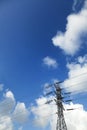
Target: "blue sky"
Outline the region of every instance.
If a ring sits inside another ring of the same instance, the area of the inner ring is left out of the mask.
[[[78,0],[60,0],[62,1],[56,0],[11,0],[5,1],[7,0],[1,0],[0,3],[0,85],[0,94],[1,102],[5,100],[8,102],[8,97],[10,97],[13,105],[16,101],[16,105],[14,113],[20,110],[19,104],[24,111],[26,105],[26,112],[27,116],[28,107],[38,99],[43,92],[43,88],[44,84],[48,83],[52,83],[56,80],[60,80],[64,81],[64,87],[66,88],[74,83],[79,83],[79,81],[86,82],[87,75],[83,73],[87,73],[87,44],[86,40],[87,30],[87,26],[86,22],[87,18],[87,1]],[[29,123],[23,124],[23,129],[21,124],[18,120],[19,124],[14,123],[14,129],[22,130],[26,130],[30,129],[33,130],[40,129]],[[74,92],[77,90],[83,92],[87,89],[86,85],[80,85],[82,86],[77,85],[77,87],[73,88],[72,87],[68,90]],[[86,112],[87,109],[86,100],[78,100],[74,103],[83,104],[85,109],[82,110]],[[73,81],[72,77],[83,74],[83,77],[78,78]],[[46,127],[44,128],[39,128],[45,130],[50,129]],[[31,114],[29,121],[33,119]],[[8,128],[8,130],[13,130],[13,128]],[[34,112],[34,113],[36,117],[36,113]],[[4,92],[4,97],[3,95]]]
[[[57,61],[63,63],[63,59],[64,61],[66,56],[62,55],[61,51],[55,48],[52,44],[52,37],[55,35],[58,28],[64,30],[64,24],[66,20],[65,18],[69,13],[71,9],[70,6],[71,6],[71,2],[61,1],[61,2],[56,0],[54,1],[42,1],[39,0],[35,1],[37,2],[28,0],[30,1],[24,0],[26,1],[10,1],[6,2],[6,1],[2,2],[1,6],[0,17],[1,17],[0,24],[0,32],[1,36],[0,41],[0,77],[1,81],[0,82],[5,84],[6,87],[11,88],[11,90],[21,98],[22,98],[22,95],[28,96],[31,92],[34,94],[30,86],[34,87],[35,91],[39,93],[40,86],[45,82],[51,79],[56,77],[61,70],[61,74],[62,72],[62,67],[57,71],[58,70],[49,69],[43,66],[42,59],[47,56],[50,56],[59,60]],[[22,92],[19,95],[18,89],[19,91],[21,87]],[[65,12],[62,14],[63,10]],[[61,59],[59,58],[60,56],[61,54]]]

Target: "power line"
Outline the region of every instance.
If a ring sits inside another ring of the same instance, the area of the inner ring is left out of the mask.
[[[81,90],[83,92],[87,92],[87,90],[85,90],[83,91],[83,88],[79,89],[80,88],[74,88],[74,86],[78,86],[79,85],[80,86],[84,84],[84,86],[87,82],[87,81],[84,80],[84,82],[78,82],[77,84],[73,84],[68,87],[61,87],[61,89],[63,89],[67,91],[69,91],[70,89],[71,93],[77,93],[75,94],[80,93],[81,93]],[[50,95],[52,92],[49,93],[49,94]],[[72,88],[73,88],[73,89],[72,90]],[[85,89],[85,88],[84,87],[84,89]]]
[[[87,73],[87,72],[83,73],[82,73],[78,75],[76,75],[70,78],[71,79],[75,79],[73,78],[79,77],[83,75],[86,75]]]
[[[58,81],[60,82],[56,82],[52,84],[50,84],[46,86],[43,87],[45,88],[49,88],[53,86],[54,86],[55,83],[62,84],[63,84],[64,81]],[[70,81],[73,79],[78,78],[76,77],[81,77],[82,75],[86,75],[87,73],[87,72],[85,73],[83,73],[70,78],[71,79],[64,79]]]
[[[76,84],[72,84],[68,87],[62,87],[66,89],[73,87],[74,86],[80,85],[86,83],[87,83],[87,81],[82,81],[84,82],[79,82]]]
[[[66,89],[67,90],[71,88],[72,89],[73,87],[76,91],[76,87],[75,89],[74,86],[78,86],[79,85],[80,86],[84,84],[84,86],[87,82],[87,81],[83,80],[85,81],[79,82],[78,82],[75,84],[70,84],[70,86],[66,87],[61,87],[62,89]],[[81,89],[78,88],[77,90],[79,91]],[[82,87],[81,91],[83,89]],[[73,92],[73,91],[72,90],[72,92]]]

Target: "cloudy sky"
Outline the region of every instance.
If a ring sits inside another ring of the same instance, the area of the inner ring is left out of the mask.
[[[54,101],[50,104],[45,104],[47,101],[52,100],[55,96],[44,97],[43,94],[47,91],[49,92],[51,88],[45,91],[43,87],[53,83],[56,81],[64,81],[61,85],[65,91],[71,92],[70,98],[73,100],[68,104],[63,103],[66,110],[70,108],[76,108],[72,111],[64,111],[64,114],[68,130],[87,130],[87,41],[87,0],[1,0],[0,3],[0,130],[48,130],[55,130],[56,122],[56,106]]]

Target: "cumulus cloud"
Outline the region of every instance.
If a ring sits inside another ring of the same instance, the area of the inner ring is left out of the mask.
[[[67,129],[70,130],[86,130],[87,128],[87,122],[86,124],[87,120],[87,111],[85,111],[82,104],[77,104],[69,103],[71,104],[66,104],[68,105],[64,104],[64,107],[69,109],[70,108],[77,108],[75,110],[71,111],[64,111],[65,123],[66,121]],[[57,116],[55,115],[53,116],[52,116],[50,121],[51,129],[52,130],[56,129]]]
[[[5,93],[4,96],[4,100],[0,102],[0,130],[7,130],[5,129],[9,130],[13,130],[13,124],[10,116],[9,116],[11,113],[13,109],[15,102],[15,100],[12,92],[10,91],[9,91]]]
[[[70,130],[74,130],[72,129],[77,130],[86,130],[87,128],[87,122],[86,124],[87,120],[87,111],[84,110],[83,105],[79,104],[75,104],[71,103],[71,104],[65,106],[68,108],[78,108],[78,109],[71,111],[65,112],[65,117],[67,125],[67,128]]]
[[[56,68],[57,68],[58,65],[56,60],[48,56],[43,59],[43,64],[49,67]]]
[[[13,130],[13,124],[11,118],[8,116],[4,116],[0,115],[0,130]]]
[[[3,95],[3,99],[4,100],[0,101],[0,130],[13,130],[14,128],[14,123],[16,122],[17,124],[20,123],[23,125],[23,123],[27,121],[29,114],[28,110],[25,105],[24,103],[23,103],[18,102],[17,104],[13,93],[11,92],[13,91],[6,91]],[[22,129],[22,127],[18,128],[21,129]]]
[[[45,127],[49,125],[51,130],[52,130],[56,129],[57,117],[57,113],[56,115],[57,110],[56,105],[53,104],[55,103],[51,104],[45,104],[45,103],[48,99],[44,97],[40,97],[42,98],[38,98],[36,101],[37,106],[36,104],[34,107],[33,105],[31,109],[33,114],[34,114],[35,118],[35,123],[38,127],[39,126]],[[72,102],[69,104],[64,104],[64,106],[65,110],[68,109],[74,108],[76,109],[72,111],[64,111],[64,115],[68,130],[86,130],[87,128],[87,111],[85,111],[83,105],[81,104],[73,104]],[[77,118],[78,116],[78,120]]]
[[[50,117],[52,113],[54,116],[54,112],[53,107],[52,107],[48,104],[46,104],[47,100],[47,98],[43,97],[39,98],[36,100],[36,106],[32,106],[31,108],[32,114],[33,112],[35,119],[35,123],[34,121],[35,125],[45,127],[49,124],[50,120]]]
[[[24,122],[28,120],[29,112],[26,107],[24,103],[22,103],[18,102],[13,113],[13,119],[17,122],[22,123],[26,123]]]
[[[82,56],[84,57],[80,56],[78,58],[78,62],[81,64],[87,63],[87,55]]]
[[[85,1],[83,8],[79,12],[75,14],[75,13],[69,15],[67,18],[66,31],[64,32],[58,31],[57,35],[52,38],[53,45],[58,47],[63,50],[66,54],[71,55],[73,55],[80,50],[82,44],[84,43],[83,40],[86,37],[87,33],[87,1]]]
[[[6,115],[10,114],[14,107],[15,103],[15,101],[13,93],[11,91],[7,91],[4,95],[4,100],[0,102],[0,114],[2,115]]]
[[[68,72],[68,78],[64,81],[63,86],[69,91],[74,92],[78,92],[76,93],[81,92],[87,92],[87,55],[82,56],[84,57],[80,56],[78,57],[76,61],[77,62],[67,63],[67,67],[69,71]]]

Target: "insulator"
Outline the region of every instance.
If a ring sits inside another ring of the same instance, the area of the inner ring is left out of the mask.
[[[45,103],[46,104],[48,104],[52,102],[54,100],[50,100]]]
[[[46,92],[45,96],[52,94],[53,92],[52,91],[47,93]]]
[[[73,100],[66,100],[63,102],[71,102]]]

